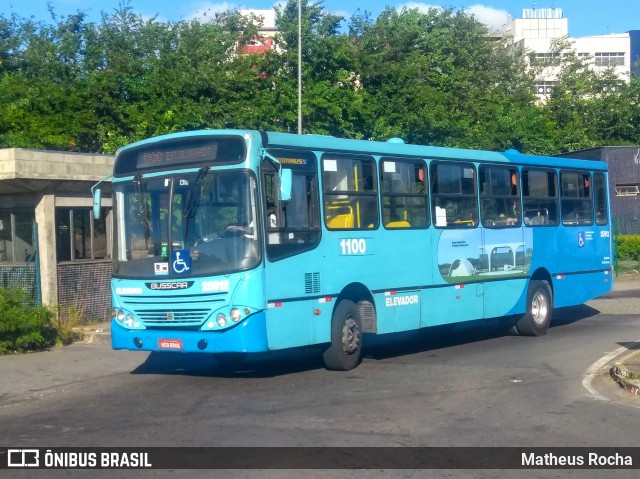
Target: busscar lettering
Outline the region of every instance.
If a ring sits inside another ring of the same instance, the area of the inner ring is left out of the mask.
[[[149,287],[153,290],[170,290],[183,289],[187,289],[189,286],[187,282],[170,282],[168,283],[151,283]]]
[[[417,304],[419,303],[419,299],[418,295],[413,295],[409,296],[397,296],[389,297],[385,298],[385,306],[388,307],[404,306],[408,305]]]

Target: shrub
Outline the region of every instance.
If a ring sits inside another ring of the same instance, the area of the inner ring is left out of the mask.
[[[640,235],[616,235],[614,238],[614,243],[616,258],[619,261],[640,261]]]
[[[30,299],[27,292],[20,288],[0,288],[0,354],[6,354],[10,352],[19,352],[46,349],[56,343],[57,332],[51,321],[52,313],[44,307],[35,307],[30,305]]]

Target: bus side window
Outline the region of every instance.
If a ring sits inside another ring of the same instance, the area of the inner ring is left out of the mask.
[[[433,200],[433,215],[436,227],[459,228],[475,227],[478,223],[478,211],[476,193],[476,170],[472,164],[447,163],[433,162],[430,167],[431,181],[431,192]]]
[[[287,201],[280,201],[278,191],[278,176],[273,166],[266,162],[262,164],[263,199],[265,216],[264,220],[267,249],[267,257],[273,261],[306,251],[316,246],[320,239],[320,220],[318,192],[318,181],[315,156],[311,153],[303,153],[277,149],[273,149],[268,152],[292,170],[292,181],[291,198]]]
[[[524,216],[524,224],[532,226],[558,225],[558,205],[557,182],[557,174],[554,170],[524,169],[522,172],[522,189]]]
[[[428,199],[428,190],[426,182],[426,164],[422,162],[411,161],[389,158],[383,158],[380,163],[382,214],[384,228],[391,229],[426,228],[429,224]]]
[[[596,216],[596,224],[601,225],[605,225],[608,223],[607,200],[607,196],[606,179],[604,173],[594,173],[594,196]]]
[[[488,166],[482,165],[479,171],[481,207],[481,213],[483,226],[491,228],[498,227],[512,227],[521,225],[519,185],[517,169],[500,166]]]
[[[323,200],[325,223],[327,229],[334,230],[345,229],[364,230],[377,228],[379,223],[377,187],[377,180],[375,174],[375,163],[371,157],[339,157],[331,155],[323,155],[322,163]]]
[[[561,200],[562,222],[566,225],[588,225],[593,223],[593,204],[591,196],[591,183],[590,174],[586,172],[563,171],[561,174]]]

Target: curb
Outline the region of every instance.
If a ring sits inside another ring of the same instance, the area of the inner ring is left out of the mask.
[[[629,370],[621,363],[615,363],[609,370],[611,376],[618,385],[633,396],[640,396],[640,375]]]
[[[92,344],[103,344],[110,343],[111,339],[110,324],[107,323],[103,324],[74,328],[73,331],[78,333],[79,339],[75,343]]]

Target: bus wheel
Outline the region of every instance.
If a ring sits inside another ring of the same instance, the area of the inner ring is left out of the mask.
[[[551,290],[548,282],[543,280],[532,280],[529,285],[527,296],[527,312],[516,322],[515,327],[517,333],[526,336],[540,336],[545,334],[549,327],[551,321],[552,311],[552,299]]]
[[[347,371],[353,369],[359,364],[361,356],[362,336],[358,314],[358,310],[356,304],[350,300],[342,300],[337,305],[332,317],[331,334],[331,343],[323,355],[324,362],[327,369],[338,371]]]

